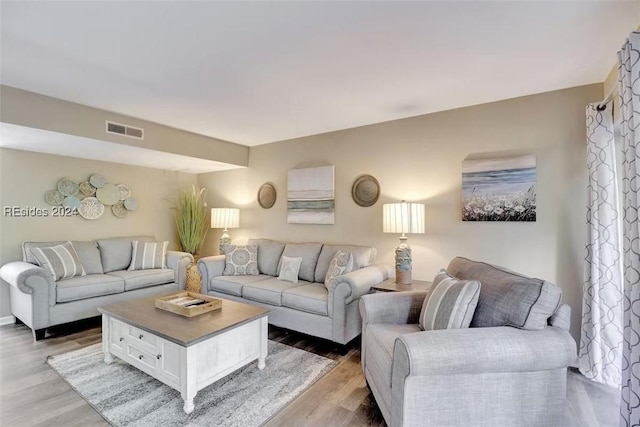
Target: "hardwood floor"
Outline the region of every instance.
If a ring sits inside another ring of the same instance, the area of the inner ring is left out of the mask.
[[[0,425],[4,427],[11,426],[108,426],[101,416],[93,409],[45,363],[46,356],[63,353],[101,341],[100,319],[96,318],[66,326],[52,329],[48,338],[37,342],[33,342],[31,332],[25,325],[9,325],[0,327]],[[319,354],[337,361],[337,366],[266,423],[268,427],[286,426],[386,426],[385,422],[365,384],[360,365],[359,342],[354,342],[343,356],[332,343],[278,328],[270,327],[269,339]],[[570,370],[568,377],[568,388],[567,427],[612,427],[618,425],[618,394],[616,390],[589,381],[574,370]]]

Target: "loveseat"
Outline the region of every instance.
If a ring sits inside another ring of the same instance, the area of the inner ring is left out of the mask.
[[[128,270],[132,259],[132,241],[155,242],[154,236],[134,236],[103,239],[92,241],[75,241],[71,243],[86,274],[55,281],[53,274],[39,266],[33,251],[37,248],[49,248],[66,242],[26,242],[22,244],[23,260],[8,263],[0,268],[0,277],[10,285],[10,299],[11,311],[14,316],[32,329],[36,340],[44,337],[46,328],[99,315],[98,307],[114,302],[176,291],[185,287],[186,277],[186,270],[193,261],[192,255],[183,252],[166,251],[166,268],[159,268]]]
[[[514,426],[559,427],[565,425],[567,367],[576,361],[576,344],[569,332],[570,307],[560,303],[561,293],[557,286],[544,280],[530,278],[495,266],[462,258],[454,258],[446,270],[454,278],[480,282],[479,298],[473,312],[470,327],[455,329],[423,330],[419,323],[426,292],[406,292],[365,295],[360,302],[363,324],[361,361],[366,380],[389,427],[408,426]]]
[[[271,309],[268,318],[270,324],[322,338],[344,345],[360,335],[362,323],[358,308],[359,298],[369,292],[372,286],[386,280],[391,272],[387,266],[373,265],[377,250],[372,247],[315,243],[286,243],[265,239],[250,239],[246,246],[257,246],[258,275],[224,275],[225,255],[201,258],[198,262],[198,269],[202,277],[201,293],[253,304]],[[353,256],[353,271],[337,277],[328,284],[324,283],[330,263],[338,251],[349,253]],[[281,256],[302,258],[297,283],[276,279],[280,272]]]

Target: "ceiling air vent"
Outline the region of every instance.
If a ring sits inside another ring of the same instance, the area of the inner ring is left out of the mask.
[[[143,129],[116,123],[114,122],[106,121],[106,133],[116,134],[127,137],[138,139],[144,139],[144,131]]]

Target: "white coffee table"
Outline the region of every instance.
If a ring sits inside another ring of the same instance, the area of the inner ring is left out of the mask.
[[[264,369],[267,352],[268,310],[259,307],[223,299],[222,309],[189,318],[155,308],[155,297],[127,301],[108,305],[98,309],[102,314],[102,343],[106,364],[113,363],[113,355],[119,358],[180,392],[184,402],[184,411],[188,414],[194,410],[193,400],[198,391],[245,365],[257,360],[259,369]]]

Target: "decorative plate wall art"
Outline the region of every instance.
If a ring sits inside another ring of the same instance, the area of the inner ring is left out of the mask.
[[[380,193],[380,185],[376,178],[370,175],[360,175],[355,181],[352,187],[352,197],[355,203],[363,207],[368,207],[374,205],[378,200]]]
[[[275,203],[277,196],[275,187],[270,183],[264,183],[260,188],[258,192],[257,198],[260,206],[265,209],[270,209]]]
[[[55,189],[45,191],[44,198],[47,203],[54,206],[61,206],[77,211],[80,217],[91,220],[97,219],[103,216],[107,205],[115,218],[125,218],[129,212],[138,209],[138,201],[132,197],[131,188],[126,184],[109,184],[101,174],[92,174],[86,181],[66,177],[62,178],[56,183]]]

